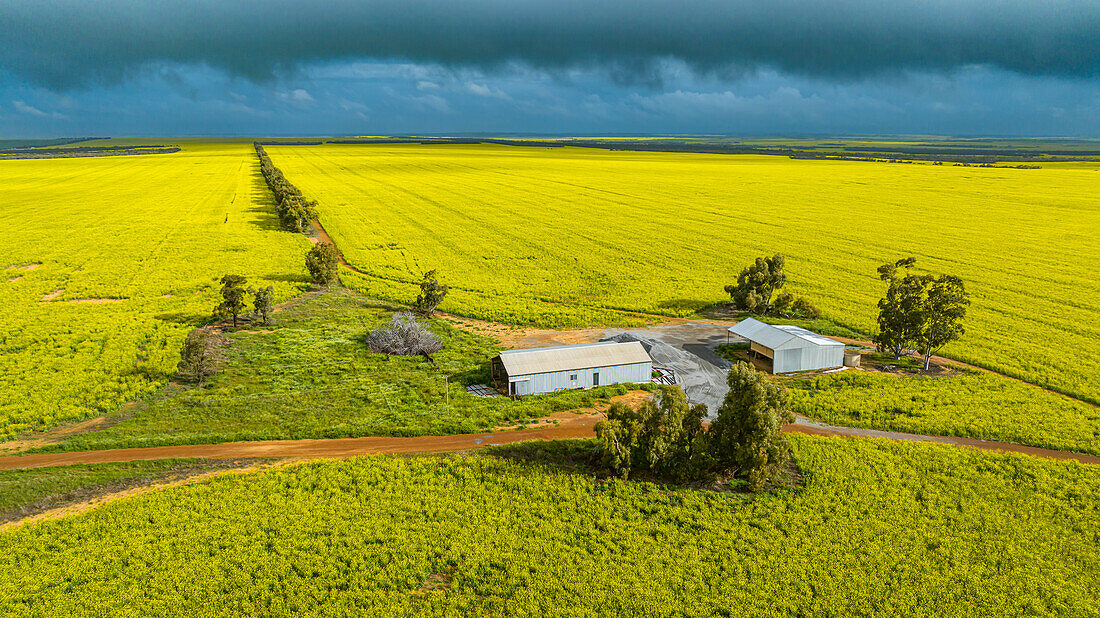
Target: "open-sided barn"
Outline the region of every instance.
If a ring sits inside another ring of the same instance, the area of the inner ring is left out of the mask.
[[[640,342],[633,341],[624,343],[612,342],[502,351],[492,362],[492,377],[494,382],[509,395],[533,395],[569,389],[583,389],[618,383],[642,383],[650,381],[652,373],[652,360]]]
[[[752,318],[748,318],[728,329],[730,333],[746,339],[750,342],[750,352],[771,360],[772,373],[784,373],[841,367],[844,363],[844,344],[797,326],[791,325],[771,325]]]

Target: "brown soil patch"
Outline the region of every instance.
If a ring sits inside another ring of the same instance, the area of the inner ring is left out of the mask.
[[[38,269],[43,264],[39,263],[32,263],[34,264],[22,265],[15,265],[9,266],[4,270],[11,270],[28,271]]]
[[[937,366],[943,368],[949,368],[954,366],[993,373],[988,370],[960,361],[955,360],[940,356],[934,355],[930,359],[930,365]],[[829,336],[829,338],[847,344],[871,348],[875,347],[874,343],[870,341],[836,336]],[[909,355],[913,358],[917,358],[923,362],[923,358],[916,355]],[[861,366],[867,359],[861,359]],[[868,356],[870,352],[863,355]]]
[[[553,413],[548,416],[517,424],[496,427],[493,431],[507,431],[518,430],[527,428],[534,429],[566,423],[575,420],[580,416],[587,416],[597,421],[605,419],[604,413],[612,403],[622,402],[633,408],[653,395],[642,389],[613,397],[608,401],[589,408],[583,408]]]
[[[85,512],[109,502],[147,493],[156,490],[193,484],[207,480],[220,475],[235,474],[246,474],[260,471],[294,462],[291,459],[286,461],[263,463],[241,462],[244,467],[234,468],[231,464],[215,470],[186,469],[176,474],[171,474],[151,484],[131,486],[112,492],[109,487],[107,492],[17,519],[0,523],[0,532],[41,521],[57,519]],[[94,492],[98,488],[90,488]]]
[[[198,445],[191,445],[34,454],[0,457],[0,469],[34,468],[74,464],[100,463],[173,458],[239,459],[252,458],[292,458],[297,459],[342,458],[373,454],[390,454],[464,452],[495,445],[532,440],[549,440],[591,437],[600,416],[572,414],[573,418],[561,421],[557,424],[524,430],[438,436],[425,436],[408,438],[378,437],[296,440],[277,440]]]
[[[14,283],[19,281],[23,279],[22,275],[17,277],[13,278],[8,280],[8,283]]]
[[[6,453],[19,452],[59,442],[73,435],[107,428],[109,424],[105,416],[101,416],[58,427],[45,432],[26,434],[26,437],[0,443],[0,453]]]
[[[52,301],[57,298],[64,293],[65,290],[62,287],[44,295],[41,300],[43,302],[48,302]]]
[[[597,342],[607,329],[600,327],[565,330],[543,329],[526,326],[508,325],[438,312],[438,315],[460,328],[496,339],[505,348],[532,348]]]
[[[428,593],[442,591],[449,587],[453,579],[454,574],[456,570],[455,567],[449,567],[443,571],[431,573],[420,586],[411,594],[418,595],[423,595]]]
[[[100,304],[121,302],[124,299],[116,298],[90,298],[86,299],[71,299],[64,302],[72,304]]]

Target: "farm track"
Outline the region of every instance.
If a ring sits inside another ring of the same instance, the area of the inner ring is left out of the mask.
[[[0,457],[0,470],[35,468],[79,464],[107,463],[178,458],[223,459],[264,458],[284,458],[305,459],[342,458],[380,454],[417,454],[473,451],[485,447],[534,440],[555,440],[593,437],[595,424],[604,418],[602,414],[572,415],[568,419],[564,413],[556,416],[558,424],[525,429],[469,434],[399,438],[385,437],[264,441],[52,453]],[[1026,453],[1033,456],[1061,460],[1075,460],[1087,464],[1100,465],[1099,456],[999,442],[946,436],[937,436],[826,425],[800,417],[796,422],[784,428],[784,432],[843,438],[882,438],[894,440],[932,442],[989,451]]]

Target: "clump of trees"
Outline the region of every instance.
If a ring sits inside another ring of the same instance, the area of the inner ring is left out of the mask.
[[[662,386],[654,397],[633,409],[620,401],[612,404],[607,412],[607,419],[595,426],[604,463],[617,475],[627,478],[632,471],[644,470],[680,481],[694,480],[703,475],[707,447],[702,422],[708,412],[703,404],[689,405],[683,391],[678,386]]]
[[[794,421],[786,391],[745,363],[736,363],[726,377],[730,389],[709,428],[702,425],[708,409],[702,404],[689,405],[682,390],[676,386],[662,386],[655,397],[634,409],[622,403],[613,404],[608,411],[606,420],[597,425],[596,432],[603,461],[614,474],[626,478],[632,473],[645,472],[682,482],[709,480],[728,473],[742,479],[750,491],[758,491],[780,480],[791,459],[789,445],[782,433],[783,425]]]
[[[268,324],[270,316],[274,309],[274,291],[272,286],[256,289],[254,297],[254,312],[259,315],[264,325]]]
[[[910,270],[916,262],[915,258],[909,257],[878,267],[880,278],[888,283],[886,295],[879,301],[878,332],[872,339],[880,351],[891,352],[897,359],[914,351],[923,356],[925,372],[929,369],[931,356],[945,345],[960,338],[965,332],[963,323],[970,301],[963,280],[953,275],[913,274]]]
[[[369,333],[366,339],[366,344],[372,352],[392,355],[409,356],[421,355],[430,360],[430,355],[442,349],[443,345],[439,338],[411,314],[407,312],[398,312],[393,315],[389,323]]]
[[[322,285],[326,285],[335,280],[339,261],[339,253],[334,244],[327,242],[319,242],[306,255],[306,266],[315,282]]]
[[[418,296],[414,304],[415,309],[420,313],[426,316],[431,316],[447,294],[449,289],[447,285],[440,284],[437,279],[437,271],[433,269],[425,274],[420,286],[421,292]]]
[[[226,274],[219,280],[222,285],[221,293],[223,300],[215,309],[215,316],[222,318],[232,317],[234,329],[238,324],[238,318],[245,308],[245,296],[252,291],[245,287],[247,279],[240,275]]]
[[[734,364],[726,378],[730,389],[718,411],[716,419],[708,429],[711,450],[718,468],[736,470],[747,482],[750,490],[757,491],[778,479],[791,459],[789,444],[782,432],[783,425],[794,422],[794,416],[789,407],[789,396],[786,390],[744,362]]]
[[[262,146],[256,142],[254,146],[259,159],[261,172],[268,186],[274,195],[278,214],[283,228],[295,232],[304,232],[308,230],[313,220],[317,219],[316,201],[306,200],[299,189],[287,180],[281,171],[273,163]]]
[[[244,276],[232,274],[226,274],[219,281],[222,285],[221,291],[222,301],[214,308],[214,317],[223,319],[232,317],[233,327],[237,327],[241,314],[245,313],[247,296],[253,294],[253,308],[256,314],[264,324],[268,323],[270,316],[274,311],[274,287],[268,286],[254,290],[247,286],[247,280]]]
[[[220,359],[221,341],[215,333],[205,328],[200,328],[189,333],[181,350],[181,359],[177,367],[177,374],[181,377],[195,383],[201,388],[208,379],[216,374],[217,364]]]
[[[753,264],[745,267],[741,272],[736,283],[725,286],[725,290],[736,308],[759,315],[768,315],[788,317],[815,318],[820,317],[820,310],[803,297],[797,297],[787,292],[776,294],[786,284],[785,261],[781,253],[770,257],[758,257]]]

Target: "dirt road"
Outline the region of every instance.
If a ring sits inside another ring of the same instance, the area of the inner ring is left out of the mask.
[[[372,437],[339,439],[238,442],[209,445],[191,445],[40,454],[0,457],[0,470],[81,464],[176,458],[236,459],[241,458],[291,458],[302,459],[351,457],[372,454],[397,454],[458,452],[474,450],[488,446],[532,440],[549,440],[593,437],[595,425],[603,415],[559,415],[558,424],[528,429],[486,433],[404,438]],[[1017,452],[1050,459],[1071,460],[1100,465],[1100,457],[1090,455],[997,442],[954,437],[925,435],[831,426],[801,418],[784,429],[788,432],[854,438],[871,437],[940,443],[986,450]]]
[[[884,438],[893,440],[931,442],[991,451],[1022,453],[1038,457],[1061,460],[1074,460],[1088,464],[1100,465],[1100,457],[1094,455],[1001,442],[951,436],[941,436],[859,428],[828,425],[797,415],[795,423],[785,426],[784,431],[788,433],[799,433],[812,435],[853,438]]]
[[[79,464],[177,458],[209,458],[213,459],[240,458],[339,458],[370,454],[457,452],[529,440],[548,440],[589,437],[593,435],[594,425],[604,417],[595,415],[584,415],[539,428],[488,433],[414,437],[410,438],[377,437],[307,440],[281,440],[225,443],[209,445],[190,445],[39,454],[0,457],[0,470]]]

